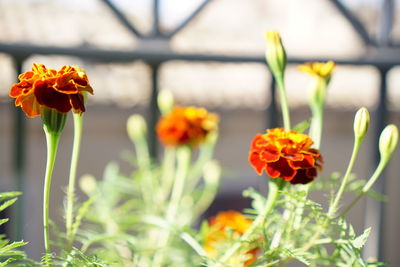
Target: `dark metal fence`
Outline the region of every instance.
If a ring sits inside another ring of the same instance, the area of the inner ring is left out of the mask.
[[[158,80],[159,67],[166,62],[173,60],[232,63],[252,62],[265,63],[265,58],[254,56],[230,56],[205,54],[177,53],[171,52],[168,46],[170,39],[182,29],[209,4],[212,0],[205,0],[174,29],[166,33],[161,31],[160,22],[160,0],[154,0],[153,7],[153,25],[151,34],[144,35],[132,25],[121,10],[115,6],[111,0],[101,0],[112,12],[118,21],[142,42],[141,47],[153,47],[154,42],[157,42],[157,50],[141,50],[127,51],[105,50],[86,47],[72,47],[66,48],[50,46],[42,46],[23,44],[0,43],[0,52],[8,54],[13,58],[16,73],[21,73],[24,61],[31,55],[61,55],[77,57],[99,63],[106,62],[131,62],[137,60],[141,60],[147,63],[152,69],[152,94],[150,104],[148,108],[150,128],[155,125],[159,114],[157,106]],[[380,82],[378,106],[375,115],[375,119],[378,123],[375,130],[375,147],[377,147],[379,134],[387,122],[387,74],[395,66],[400,65],[400,46],[394,44],[391,38],[393,26],[395,5],[395,0],[382,0],[380,27],[376,38],[372,38],[358,18],[339,0],[326,0],[344,16],[367,48],[367,54],[360,58],[341,60],[331,59],[339,65],[366,65],[375,67],[380,75]],[[13,167],[17,186],[17,190],[22,190],[24,186],[25,168],[25,153],[24,149],[26,140],[25,131],[25,118],[21,110],[15,108],[14,129],[14,163]],[[275,81],[271,79],[270,89],[272,96],[270,105],[265,115],[270,117],[268,127],[273,127],[277,125],[277,106],[275,102]],[[380,226],[384,211],[384,206],[380,205],[375,212],[381,215],[376,221],[366,223],[382,230]],[[309,61],[319,61],[328,59],[312,58],[292,58],[288,59],[289,64],[297,64]],[[19,224],[16,228],[15,238],[21,238],[21,224],[23,216],[21,205],[18,209]],[[156,140],[155,133],[149,131],[149,138],[153,155],[156,153]],[[380,179],[375,189],[380,193],[384,193],[384,179]],[[384,243],[380,240],[378,245],[380,249],[379,256],[384,249]],[[378,160],[379,154],[377,150],[375,160]]]

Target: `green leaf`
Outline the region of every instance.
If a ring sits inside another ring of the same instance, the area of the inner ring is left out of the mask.
[[[311,119],[307,120],[301,122],[297,124],[293,127],[293,130],[299,132],[299,133],[303,133],[306,129],[308,129],[311,123]]]
[[[14,242],[8,245],[1,248],[0,249],[0,254],[6,253],[5,252],[25,245],[29,243],[20,241],[18,242]]]
[[[0,267],[7,266],[7,264],[8,264],[16,260],[15,258],[8,258],[7,260],[0,263]]]
[[[13,199],[8,200],[4,202],[4,203],[0,205],[0,211],[2,211],[16,202],[17,198],[13,198]]]
[[[94,200],[94,198],[92,197],[87,200],[79,207],[74,223],[72,227],[72,232],[73,236],[75,236],[78,230],[82,220],[88,211]]]
[[[367,240],[369,235],[371,231],[371,228],[367,228],[363,233],[352,241],[352,245],[356,248],[361,249],[364,245]]]

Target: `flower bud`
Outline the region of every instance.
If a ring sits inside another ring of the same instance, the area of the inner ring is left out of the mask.
[[[394,151],[397,145],[399,135],[398,130],[396,126],[392,124],[389,125],[383,130],[380,136],[379,143],[379,149],[381,157],[381,158],[385,159],[389,159],[391,155]]]
[[[168,90],[161,90],[158,95],[157,102],[158,100],[158,106],[160,110],[161,114],[166,115],[164,114],[168,114],[172,109],[174,104],[174,98],[172,92]]]
[[[370,116],[368,111],[365,107],[361,107],[357,112],[355,116],[354,123],[353,128],[354,126],[354,133],[356,138],[364,138],[364,137],[366,134],[367,133],[370,122]]]
[[[147,129],[146,123],[144,119],[141,115],[135,114],[130,116],[127,122],[127,130],[129,137],[133,140],[138,140],[136,139],[146,135]]]
[[[286,65],[287,61],[286,59],[286,55],[279,33],[275,31],[267,31],[265,35],[266,41],[266,59],[269,66],[271,70],[275,77],[276,76],[283,75]]]
[[[209,185],[213,185],[214,186],[218,185],[220,179],[221,173],[221,168],[217,161],[215,161],[214,160],[206,163],[203,169],[205,182]]]
[[[79,181],[79,185],[82,191],[89,196],[93,194],[95,192],[97,185],[97,183],[95,177],[91,175],[87,174],[81,177]]]

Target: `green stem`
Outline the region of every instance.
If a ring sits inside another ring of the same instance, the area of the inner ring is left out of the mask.
[[[176,175],[171,194],[171,196],[165,217],[167,222],[170,224],[175,220],[178,221],[176,218],[180,204],[185,188],[185,184],[189,169],[190,165],[191,153],[190,147],[184,146],[177,149],[177,168]],[[161,235],[157,241],[157,244],[160,248],[158,253],[154,257],[152,267],[162,266],[164,261],[165,255],[165,250],[170,240],[171,233],[171,229],[161,231]]]
[[[43,204],[43,217],[44,235],[44,239],[45,251],[47,255],[51,254],[50,238],[49,227],[49,210],[50,194],[52,175],[54,167],[58,146],[60,138],[60,134],[58,133],[49,132],[45,126],[44,129],[46,137],[47,147],[47,159],[45,177],[44,187]],[[50,266],[50,264],[47,265]]]
[[[269,186],[268,197],[265,204],[264,209],[258,215],[248,230],[241,236],[240,240],[234,243],[232,247],[230,247],[220,259],[220,262],[224,262],[234,255],[241,246],[253,233],[258,227],[264,223],[266,218],[271,211],[275,206],[276,201],[278,200],[280,195],[280,190],[283,188],[285,180],[278,178],[278,181],[274,180],[269,181]]]
[[[285,130],[289,130],[291,129],[290,116],[289,109],[286,92],[284,81],[284,78],[283,73],[282,75],[276,76],[275,77],[278,86],[280,99],[282,113],[284,128]]]
[[[176,216],[179,206],[182,195],[184,191],[186,178],[189,170],[191,152],[189,147],[181,147],[177,152],[177,161],[178,163],[176,177],[172,191],[171,196],[171,200],[168,207],[166,216],[168,221],[171,221]]]
[[[339,202],[344,191],[345,186],[346,186],[352,170],[363,138],[357,138],[354,143],[352,155],[347,169],[343,179],[340,187],[333,202],[328,211],[327,217],[323,224],[310,239],[306,246],[305,246],[298,250],[298,253],[302,253],[305,252],[313,246],[315,245],[315,243],[319,238],[323,232],[323,229],[328,222],[328,220],[332,218],[335,213],[337,209],[337,206]],[[287,258],[282,260],[284,261],[285,262],[290,259]]]
[[[319,149],[320,147],[322,133],[323,123],[324,114],[323,111],[323,106],[319,105],[318,106],[314,106],[311,110],[313,115],[310,128],[309,134],[313,140],[315,148]]]
[[[350,161],[340,187],[333,202],[328,211],[328,217],[332,217],[336,211],[338,207],[339,202],[343,194],[344,190],[346,186],[352,170],[359,151],[363,138],[356,138],[354,144],[352,153]]]
[[[78,162],[79,158],[81,139],[82,135],[83,123],[83,114],[79,114],[73,113],[74,123],[74,137],[72,154],[71,161],[69,177],[69,182],[67,192],[66,222],[67,249],[68,253],[71,250],[74,238],[73,229],[72,230],[74,210],[75,192],[75,188],[77,169]]]
[[[351,210],[358,201],[369,191],[373,184],[374,184],[381,174],[386,166],[388,162],[388,160],[383,160],[381,159],[375,171],[369,180],[364,186],[362,189],[360,194],[341,212],[339,216],[345,216],[349,210]]]
[[[164,202],[168,197],[170,193],[172,185],[173,185],[173,180],[175,172],[175,164],[176,148],[174,147],[166,147],[164,153],[164,159],[162,167],[162,175],[161,177],[162,179],[161,183],[163,192],[160,199],[161,203],[159,204],[164,203]]]

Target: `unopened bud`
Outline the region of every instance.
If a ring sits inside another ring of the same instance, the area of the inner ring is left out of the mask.
[[[398,138],[399,136],[398,129],[395,125],[391,124],[387,126],[386,126],[384,130],[382,132],[380,136],[379,143],[379,149],[381,157],[385,159],[389,159],[391,155],[394,151],[398,143]]]
[[[354,133],[356,138],[364,138],[368,130],[370,122],[370,116],[368,111],[365,107],[361,107],[357,112],[355,116],[354,123],[353,128],[354,126]]]
[[[203,171],[204,171],[204,176],[205,182],[209,185],[218,185],[219,183],[220,178],[221,174],[221,167],[218,163],[217,161],[213,160],[205,164]]]
[[[146,123],[143,117],[137,114],[135,114],[130,116],[127,122],[127,131],[129,136],[132,140],[136,140],[136,139],[144,136],[145,134],[146,136],[147,128]]]
[[[79,185],[82,191],[89,196],[91,196],[94,192],[96,190],[97,184],[95,177],[91,175],[87,174],[82,176],[79,181]]]
[[[172,92],[164,89],[159,92],[157,100],[158,102],[158,106],[160,110],[161,114],[165,115],[166,114],[170,113],[174,105],[174,98]]]
[[[287,62],[286,58],[286,54],[279,34],[277,31],[267,31],[265,35],[266,41],[266,59],[269,66],[272,72],[275,76],[283,75],[286,65]]]

